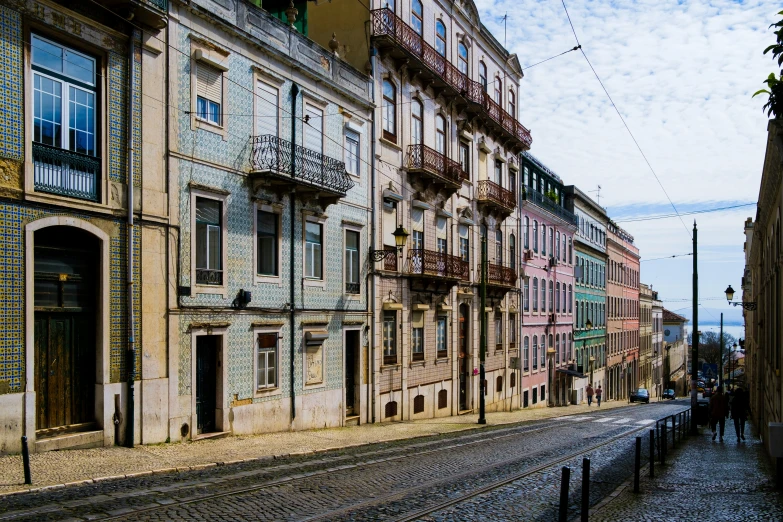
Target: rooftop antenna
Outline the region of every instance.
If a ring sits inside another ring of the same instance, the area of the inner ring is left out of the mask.
[[[597,185],[597,189],[593,191],[589,191],[589,192],[594,193],[596,193],[596,201],[600,206],[600,192],[602,188],[600,185]]]
[[[507,47],[507,20],[508,18],[507,11],[502,18],[502,20],[504,23],[504,47]]]

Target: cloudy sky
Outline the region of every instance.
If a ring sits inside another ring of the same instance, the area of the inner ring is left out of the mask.
[[[778,19],[779,1],[566,0],[566,5],[580,42],[679,212],[756,203],[765,151],[767,118],[761,110],[764,100],[751,97],[775,66],[770,57],[761,53],[775,38],[768,26]],[[667,199],[581,53],[572,52],[525,71],[520,98],[522,123],[532,130],[534,141],[531,152],[559,174],[567,184],[575,184],[588,193],[601,185],[600,202],[615,220],[634,235],[643,259],[692,253],[690,230],[696,217],[699,229],[699,257],[700,323],[714,321],[721,311],[731,314],[723,293],[728,283],[738,289],[743,269],[744,218],[755,217],[755,206],[720,212],[678,218],[622,222],[637,217],[674,213]],[[508,12],[507,45],[525,67],[573,47],[576,41],[560,0],[476,0],[483,20],[502,44],[504,36],[501,16]],[[642,262],[642,282],[652,284],[671,310],[690,306],[683,299],[691,297],[692,257]]]

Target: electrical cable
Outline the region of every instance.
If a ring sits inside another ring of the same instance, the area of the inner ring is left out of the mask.
[[[748,204],[743,204],[724,207],[720,207],[711,209],[702,209],[693,211],[683,212],[679,214],[681,216],[706,213],[717,212],[739,208],[742,208],[750,206],[756,206],[758,203],[746,203]],[[652,215],[644,217],[637,217],[619,220],[615,220],[616,223],[636,222],[677,217],[677,214],[665,214],[661,215]]]

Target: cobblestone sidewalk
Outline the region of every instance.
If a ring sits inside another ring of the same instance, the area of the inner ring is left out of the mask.
[[[663,467],[656,463],[654,480],[643,471],[639,494],[634,494],[632,480],[626,483],[611,497],[591,511],[590,522],[623,520],[630,521],[698,520],[725,521],[783,521],[783,492],[775,490],[774,469],[759,439],[751,435],[753,426],[746,426],[746,441],[738,442],[730,418],[727,423],[724,441],[712,441],[711,431],[705,427],[700,428],[701,435],[687,439],[667,456],[667,464]]]
[[[171,472],[178,470],[197,469],[223,464],[262,459],[291,454],[303,454],[360,445],[442,434],[486,427],[477,425],[478,414],[469,414],[461,416],[391,423],[373,424],[352,427],[231,437],[183,443],[140,446],[134,448],[112,447],[81,450],[53,451],[31,455],[32,486],[24,486],[22,460],[20,455],[0,456],[0,496],[25,491],[95,482],[102,480]],[[630,406],[624,402],[611,401],[599,407],[584,405],[487,413],[487,427],[532,420],[543,419]]]

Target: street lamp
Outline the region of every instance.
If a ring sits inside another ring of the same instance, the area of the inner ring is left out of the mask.
[[[738,346],[737,341],[732,345],[733,351],[732,349],[731,357],[729,363],[729,384],[734,388],[734,377],[732,373],[732,368],[733,366],[736,373],[736,354]]]
[[[408,231],[400,223],[392,234],[395,238],[396,250],[388,250],[384,249],[380,250],[370,250],[370,254],[373,261],[378,262],[387,258],[392,257],[399,251],[401,256],[402,250],[406,243],[409,235]]]
[[[730,284],[725,291],[726,296],[728,301],[730,305],[735,306],[741,306],[745,309],[751,311],[756,310],[756,302],[747,301],[737,302],[732,302],[735,291]]]

